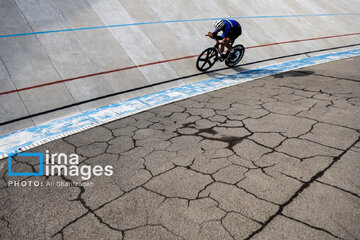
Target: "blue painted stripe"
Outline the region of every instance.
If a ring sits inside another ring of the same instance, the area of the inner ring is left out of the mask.
[[[200,19],[178,20],[174,20],[160,21],[152,22],[134,23],[126,24],[112,25],[100,26],[80,28],[66,29],[58,30],[44,31],[25,33],[14,34],[4,35],[0,35],[0,38],[14,37],[41,34],[68,32],[86,30],[102,29],[107,28],[114,28],[121,27],[136,26],[156,24],[173,23],[189,22],[206,21],[213,21],[218,20],[224,18],[205,18],[204,19]],[[273,18],[289,18],[308,17],[312,17],[335,16],[358,15],[360,15],[360,13],[339,13],[335,14],[313,14],[291,15],[281,15],[263,16],[259,16],[237,17],[229,17],[232,19],[250,19]]]
[[[343,52],[327,54],[320,56],[306,58],[260,68],[252,70],[248,70],[235,74],[203,81],[139,97],[122,102],[102,107],[82,113],[78,115],[55,120],[49,123],[22,130],[6,135],[0,137],[0,159],[7,156],[13,152],[26,150],[30,148],[89,128],[125,117],[133,114],[176,101],[223,88],[271,75],[296,69],[340,59],[352,57],[360,55],[360,49],[356,49]]]

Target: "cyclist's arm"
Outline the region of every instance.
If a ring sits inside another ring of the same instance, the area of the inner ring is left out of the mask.
[[[220,41],[225,37],[221,36],[218,36],[218,32],[219,32],[216,28],[213,33],[211,34],[213,34],[213,38],[218,41]]]
[[[228,34],[230,30],[231,27],[229,23],[225,23],[225,28],[222,35],[220,36],[223,38],[225,38]]]

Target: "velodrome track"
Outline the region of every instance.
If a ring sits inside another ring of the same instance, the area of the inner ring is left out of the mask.
[[[360,220],[359,179],[359,80],[359,4],[356,0],[329,4],[325,1],[247,1],[215,1],[161,1],[89,0],[85,1],[0,1],[0,47],[0,106],[1,116],[0,157],[19,150],[20,155],[0,159],[0,239],[359,239],[360,235],[357,225]],[[246,48],[245,58],[236,68],[228,69],[219,63],[205,75],[196,71],[195,61],[200,51],[214,44],[203,36],[211,27],[214,20],[223,17],[238,18],[245,31],[239,40]],[[111,176],[93,176],[87,180],[72,176],[8,176],[21,172],[46,172],[36,157],[20,157],[21,152],[43,154],[52,153],[77,154],[80,158],[79,166],[111,165],[114,171]],[[55,183],[83,182],[91,185],[65,187]],[[38,187],[28,185],[35,182],[41,183]]]
[[[211,74],[199,74],[194,66],[197,54],[215,43],[204,36],[211,28],[216,18],[231,17],[239,20],[243,28],[243,34],[238,41],[246,47],[247,52],[241,64],[246,64],[246,69],[251,69],[312,56],[358,48],[360,36],[358,20],[360,15],[358,0],[350,0],[329,5],[326,1],[241,1],[230,0],[192,1],[153,1],[101,0],[61,1],[1,1],[0,52],[0,75],[3,83],[0,88],[0,128],[2,135],[21,129],[39,125],[61,117],[75,115],[94,108],[193,82],[211,78]],[[236,70],[226,70],[223,74],[237,73]],[[214,69],[222,69],[225,65],[217,64]]]

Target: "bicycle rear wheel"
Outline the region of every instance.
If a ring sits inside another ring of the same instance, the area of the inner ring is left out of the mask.
[[[211,47],[213,48],[209,48],[203,51],[199,56],[196,63],[196,66],[199,71],[205,71],[209,69],[214,65],[218,58],[218,53],[216,49],[217,48]]]
[[[225,61],[225,64],[229,67],[233,67],[240,62],[244,55],[245,51],[245,50],[244,46],[239,44],[239,45],[234,46],[233,49],[235,50],[234,57]]]

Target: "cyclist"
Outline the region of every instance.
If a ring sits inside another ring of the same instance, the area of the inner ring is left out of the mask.
[[[224,52],[224,46],[228,49],[227,53],[225,55],[225,59],[228,58],[232,58],[233,56],[234,51],[232,47],[232,43],[241,35],[242,31],[241,25],[236,21],[235,20],[225,19],[220,19],[222,20],[218,20],[214,23],[215,31],[213,32],[209,32],[205,35],[213,39],[222,40],[220,48],[221,51]],[[217,36],[218,32],[219,32],[221,31],[223,32],[221,36]]]

